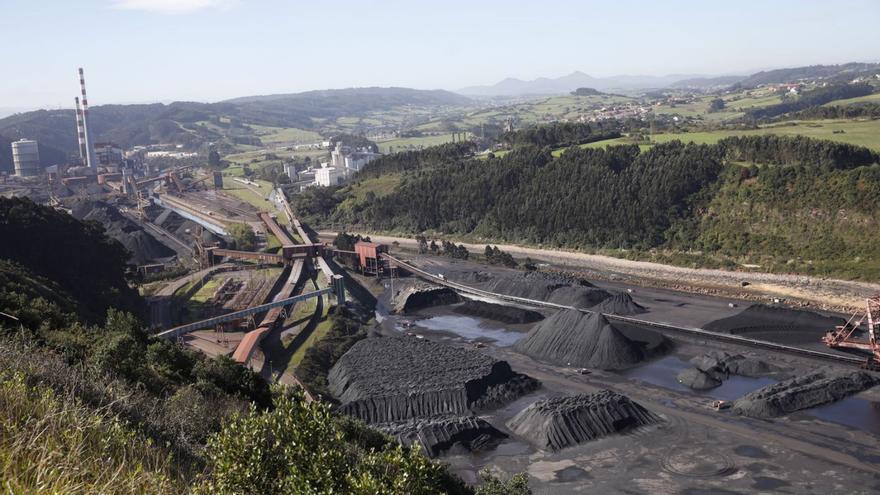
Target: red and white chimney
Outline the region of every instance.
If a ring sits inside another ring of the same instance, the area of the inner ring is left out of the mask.
[[[94,150],[89,136],[88,117],[88,106],[86,90],[84,79],[84,73],[82,68],[79,68],[79,73],[82,101],[81,100],[82,108],[82,124],[84,140],[86,151],[85,161],[88,167],[94,170],[97,168],[97,160],[95,159]]]
[[[79,155],[82,163],[85,164],[86,160],[87,148],[86,148],[81,106],[79,97],[75,97],[75,107],[76,117],[77,133],[79,149]]]

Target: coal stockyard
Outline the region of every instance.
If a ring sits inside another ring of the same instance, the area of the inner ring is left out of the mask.
[[[845,315],[793,308],[779,302],[753,303],[575,277],[548,270],[523,271],[402,251],[392,256],[401,272],[377,280],[377,326],[372,336],[353,345],[329,372],[330,389],[340,413],[356,417],[408,445],[419,445],[427,455],[442,460],[467,482],[478,482],[478,470],[487,468],[502,476],[527,472],[534,493],[632,492],[645,493],[747,493],[771,491],[842,493],[843,481],[857,479],[872,487],[880,473],[880,393],[875,386],[879,374],[860,367],[868,355],[824,346],[820,337],[847,320]]]

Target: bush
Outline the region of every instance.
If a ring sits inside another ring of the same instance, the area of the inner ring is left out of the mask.
[[[227,226],[227,231],[234,241],[235,249],[247,251],[253,251],[256,247],[256,236],[252,228],[248,224],[242,223],[234,223]]]
[[[351,449],[333,418],[328,405],[317,402],[307,403],[298,389],[287,395],[277,394],[273,410],[261,414],[253,407],[248,414],[236,417],[209,440],[207,457],[212,474],[194,489],[196,493],[225,494],[253,493],[268,494],[331,493],[362,494],[432,494],[449,492],[445,485],[448,481],[444,467],[431,461],[419,453],[418,448],[405,449],[399,445],[388,445],[378,450]]]

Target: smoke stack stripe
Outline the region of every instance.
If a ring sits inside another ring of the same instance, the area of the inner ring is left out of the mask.
[[[85,140],[82,117],[82,112],[79,97],[75,97],[75,107],[76,117],[77,133],[80,157],[81,161],[85,163],[86,156],[86,152]]]
[[[86,153],[85,160],[88,167],[93,169],[93,170],[97,168],[97,163],[95,159],[93,147],[89,136],[88,117],[88,106],[85,83],[84,80],[84,73],[82,68],[79,68],[79,75],[81,88],[82,102],[82,120]]]

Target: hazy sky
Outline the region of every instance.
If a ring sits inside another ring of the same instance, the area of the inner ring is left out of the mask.
[[[543,76],[555,77],[579,70],[592,75],[698,73],[738,73],[769,67],[880,60],[880,0],[792,1],[702,1],[422,0],[0,0],[0,42],[4,77],[0,77],[0,107],[71,107],[79,89],[76,68],[84,66],[91,104],[185,100],[212,101],[238,96],[357,86],[396,86],[455,89],[474,84],[491,84],[507,76],[528,79]]]

